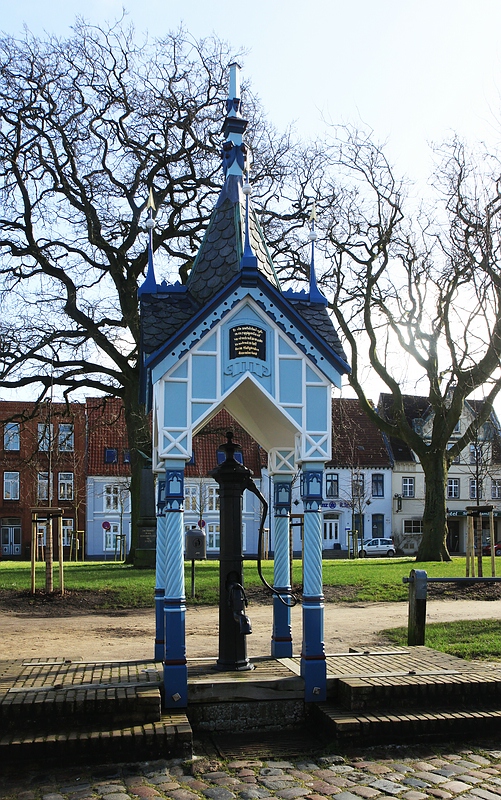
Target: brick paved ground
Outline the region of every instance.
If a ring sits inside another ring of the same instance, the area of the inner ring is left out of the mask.
[[[398,747],[372,748],[347,755],[331,754],[316,758],[295,758],[289,761],[248,759],[224,760],[204,755],[186,763],[181,760],[73,768],[69,767],[31,773],[27,765],[20,769],[21,775],[7,774],[0,778],[0,799],[18,800],[258,800],[262,798],[324,800],[369,800],[392,797],[401,800],[501,800],[501,750],[495,749],[497,742],[481,747],[459,745],[433,746],[426,749]]]

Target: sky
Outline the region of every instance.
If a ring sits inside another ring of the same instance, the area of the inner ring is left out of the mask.
[[[385,152],[394,166],[396,175],[415,179],[423,193],[434,162],[430,144],[439,144],[456,133],[474,146],[479,141],[495,146],[501,139],[501,1],[497,0],[255,0],[248,3],[220,0],[212,3],[207,0],[125,0],[47,0],[24,0],[3,4],[0,31],[15,36],[22,35],[24,24],[36,35],[51,33],[63,37],[70,34],[76,16],[82,16],[89,24],[113,23],[125,11],[138,32],[161,36],[183,25],[196,39],[214,34],[230,43],[236,52],[243,47],[247,54],[240,60],[244,79],[250,81],[272,123],[281,130],[292,123],[298,134],[305,137],[324,136],[327,124],[351,124],[372,127],[376,140],[387,143]]]
[[[245,79],[250,79],[272,122],[280,129],[293,122],[299,135],[314,136],[325,131],[325,122],[370,126],[378,140],[387,142],[388,153],[398,173],[424,182],[432,169],[431,143],[439,143],[455,132],[472,143],[479,141],[496,142],[501,132],[501,3],[497,0],[261,0],[249,2],[193,0],[126,0],[125,4],[118,0],[22,0],[18,3],[3,3],[0,30],[15,36],[22,33],[24,23],[35,34],[52,33],[65,37],[77,16],[97,24],[117,20],[124,7],[137,31],[160,36],[183,25],[197,39],[215,33],[236,48],[248,51],[242,62]]]

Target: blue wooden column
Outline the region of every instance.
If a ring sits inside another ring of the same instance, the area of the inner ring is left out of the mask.
[[[167,465],[164,482],[159,480],[159,522],[157,538],[157,578],[164,581],[163,610],[163,621],[157,620],[157,636],[164,632],[164,644],[162,656],[164,664],[164,708],[171,708],[187,707],[187,673],[185,631],[185,618],[186,612],[184,578],[184,528],[183,517],[184,489],[184,461],[172,462]],[[156,600],[160,607],[160,597]]]
[[[158,481],[157,490],[158,501],[157,504],[157,525],[156,548],[156,568],[155,591],[155,636],[154,657],[156,661],[163,661],[165,652],[164,606],[165,588],[165,576],[167,561],[167,554],[164,506],[165,508],[165,481]]]
[[[281,596],[273,596],[273,625],[271,647],[271,655],[276,658],[293,656],[291,622],[291,601],[289,529],[290,523],[291,491],[292,475],[275,475],[273,476],[274,496],[274,587]]]
[[[323,466],[317,462],[307,463],[303,462],[302,469],[301,491],[304,509],[303,554],[303,636],[301,658],[301,674],[305,682],[305,702],[319,702],[326,699],[326,668],[324,644],[324,604],[322,574],[322,515],[321,511],[323,478]]]

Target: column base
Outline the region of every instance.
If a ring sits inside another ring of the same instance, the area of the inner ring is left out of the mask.
[[[188,680],[187,667],[186,663],[182,664],[170,664],[166,662],[164,665],[164,708],[168,709],[179,708],[186,708],[188,704]]]

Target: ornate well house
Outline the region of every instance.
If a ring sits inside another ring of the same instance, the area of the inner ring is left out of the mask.
[[[151,256],[147,277],[140,291],[144,390],[153,411],[153,465],[159,487],[157,529],[157,656],[163,658],[166,701],[174,707],[187,704],[183,549],[185,526],[183,516],[185,469],[192,456],[193,437],[224,407],[268,454],[268,471],[274,486],[275,547],[274,584],[285,592],[290,589],[289,523],[292,479],[300,469],[304,515],[303,538],[304,569],[302,670],[307,700],[321,700],[326,694],[325,661],[323,647],[322,536],[321,507],[325,465],[331,457],[331,395],[349,368],[326,307],[327,303],[316,287],[313,257],[315,232],[311,231],[312,256],[309,292],[296,293],[282,290],[251,202],[243,135],[248,124],[241,114],[239,66],[230,66],[230,88],[223,130],[224,142],[222,152],[225,181],[186,285],[157,284]],[[272,653],[277,656],[293,654],[289,607],[274,598]],[[153,249],[153,220],[150,208],[150,255]]]

